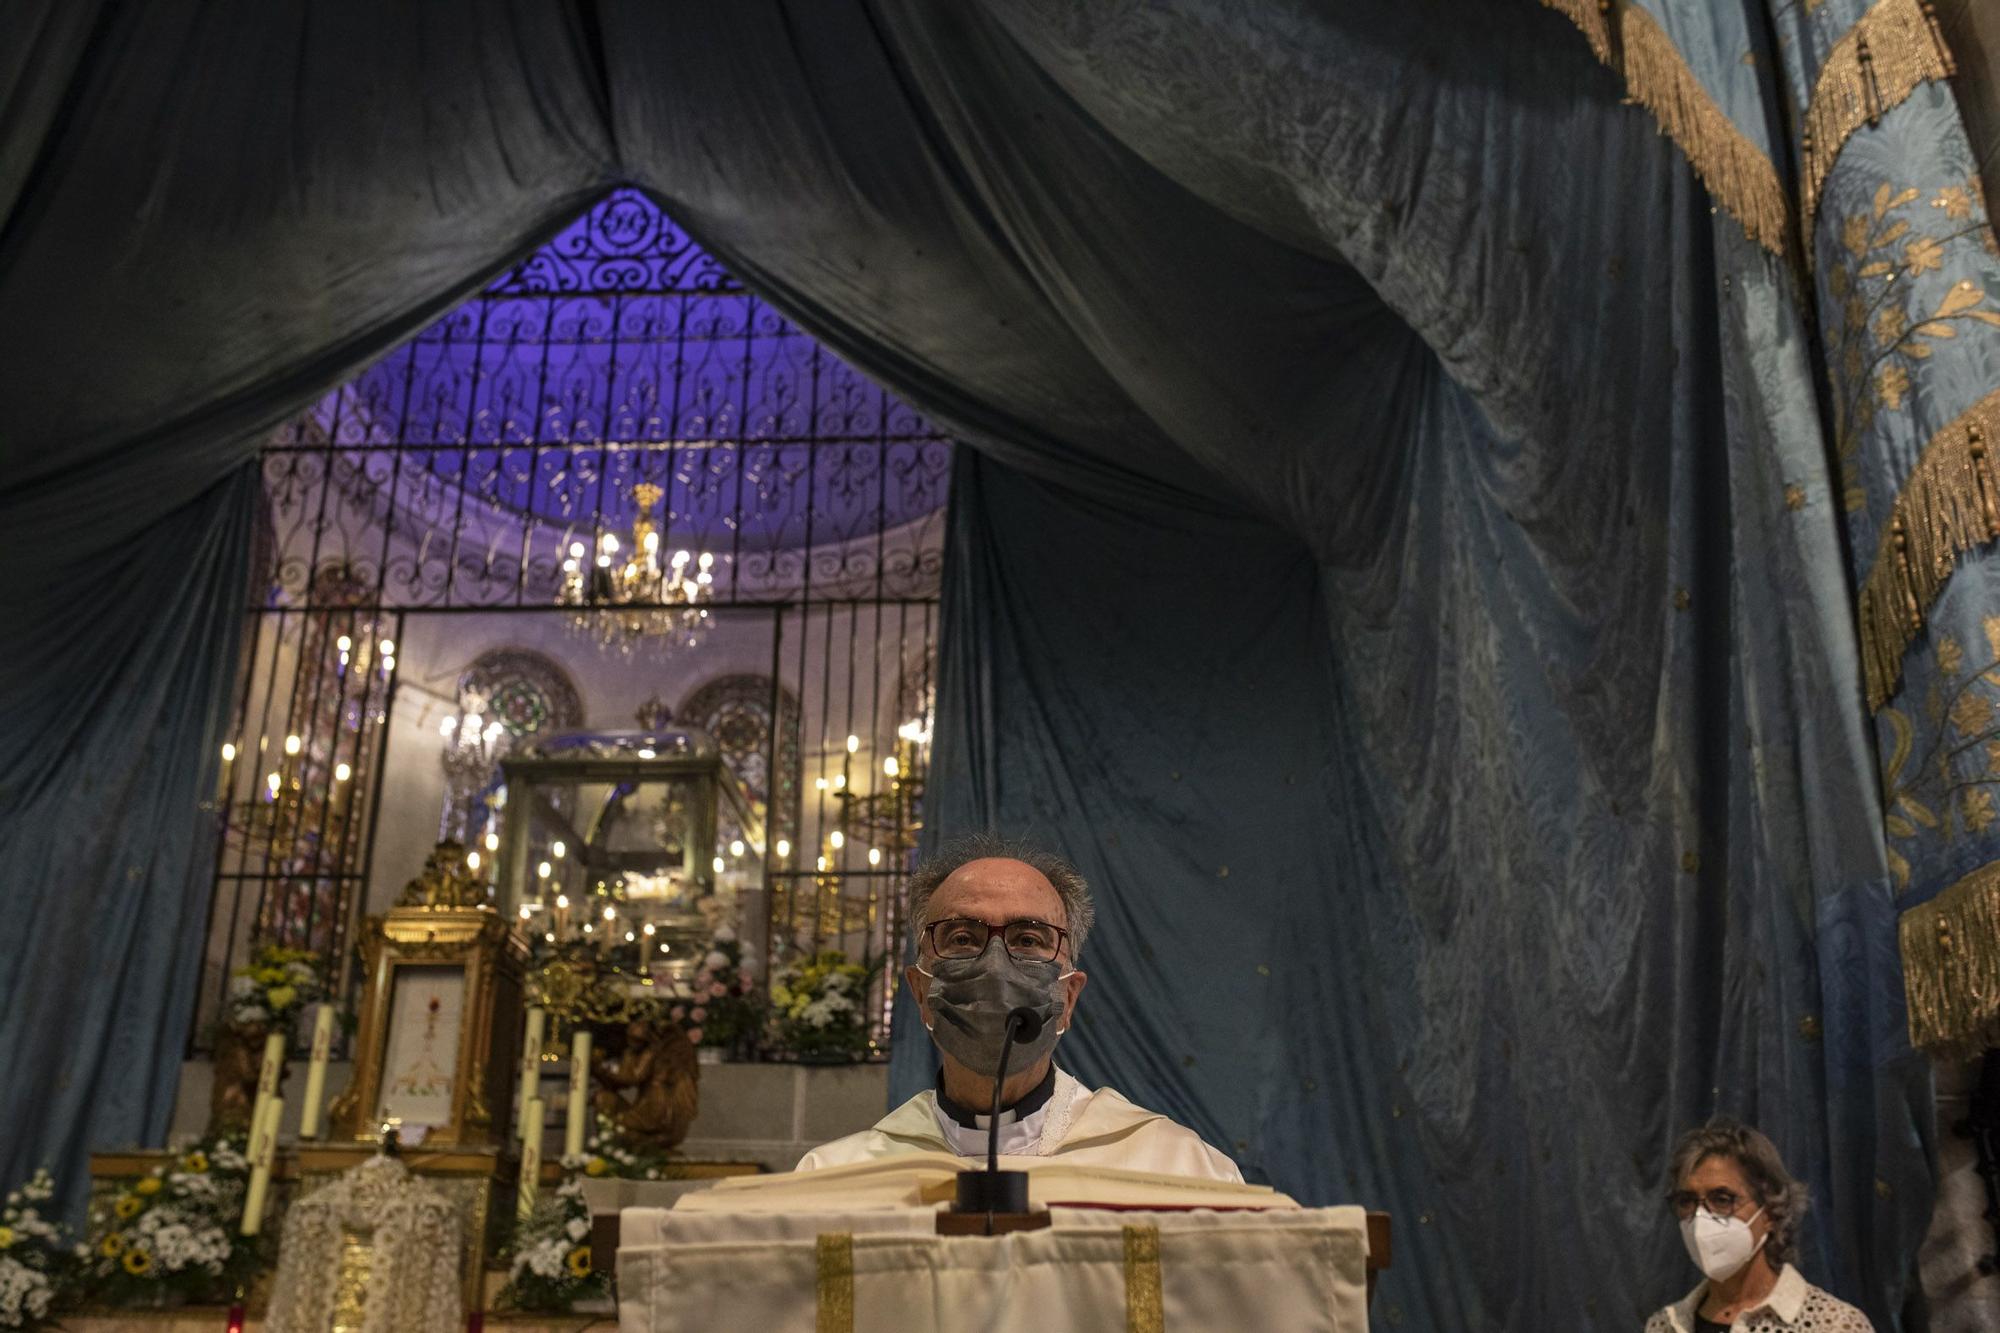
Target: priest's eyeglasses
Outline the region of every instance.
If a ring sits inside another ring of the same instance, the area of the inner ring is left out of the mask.
[[[1066,941],[1068,932],[1048,923],[1032,919],[1016,919],[996,928],[975,919],[956,918],[930,923],[923,932],[934,954],[941,959],[970,959],[982,954],[993,935],[999,934],[1008,953],[1020,961],[1056,961]]]
[[[1675,1190],[1666,1197],[1669,1205],[1680,1220],[1692,1217],[1697,1205],[1714,1217],[1731,1218],[1744,1200],[1743,1196],[1727,1188],[1717,1188],[1701,1194],[1686,1190]]]

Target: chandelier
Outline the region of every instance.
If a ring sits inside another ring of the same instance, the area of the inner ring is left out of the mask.
[[[487,819],[484,796],[510,740],[501,721],[487,718],[491,693],[468,686],[461,690],[458,713],[443,717],[440,728],[444,743],[440,758],[446,777],[446,798],[440,821],[439,841],[453,840],[469,846]],[[478,852],[474,852],[471,867],[478,870]]]
[[[570,611],[570,628],[602,649],[615,649],[626,657],[645,647],[660,650],[697,645],[707,624],[715,558],[711,552],[675,551],[670,560],[662,561],[660,534],[651,515],[665,493],[657,484],[639,483],[630,492],[637,508],[628,543],[611,531],[600,535],[594,555],[583,541],[571,542],[562,567],[563,580],[555,602]]]

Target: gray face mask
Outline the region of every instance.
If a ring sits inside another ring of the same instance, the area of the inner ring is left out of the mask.
[[[1016,1073],[1030,1068],[1053,1049],[1061,1034],[1057,1027],[1063,1011],[1064,994],[1061,982],[1069,975],[1057,961],[1022,961],[1014,958],[996,933],[979,956],[965,959],[933,959],[917,968],[932,980],[926,1004],[929,1030],[939,1048],[972,1071],[989,1076],[997,1068],[1006,1035],[1008,1013],[1017,1007],[1031,1008],[1043,1018],[1042,1031],[1032,1043],[1016,1040],[1009,1058],[1009,1070]]]

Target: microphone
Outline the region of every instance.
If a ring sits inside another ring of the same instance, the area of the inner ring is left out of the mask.
[[[1027,1172],[1014,1170],[1002,1171],[997,1167],[997,1142],[1003,1092],[1012,1047],[1016,1040],[1032,1042],[1038,1038],[1045,1024],[1041,1014],[1023,1005],[1010,1011],[994,1083],[988,1134],[988,1165],[983,1171],[961,1171],[956,1184],[955,1212],[988,1214],[988,1234],[991,1234],[991,1215],[995,1213],[1024,1213],[1028,1211]]]

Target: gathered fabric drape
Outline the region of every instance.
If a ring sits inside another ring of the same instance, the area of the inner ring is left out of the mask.
[[[0,669],[0,870],[14,917],[42,928],[0,954],[0,1176],[50,1160],[74,1177],[87,1149],[163,1132],[201,949],[208,794],[259,496],[252,460],[261,430],[410,333],[619,180],[633,181],[779,309],[971,443],[956,465],[929,836],[980,826],[1035,837],[1076,859],[1100,895],[1086,1006],[1061,1055],[1072,1070],[1186,1121],[1260,1177],[1306,1200],[1391,1208],[1400,1236],[1380,1306],[1409,1328],[1628,1327],[1688,1285],[1659,1178],[1676,1132],[1721,1110],[1770,1130],[1821,1200],[1803,1239],[1807,1272],[1889,1326],[1929,1208],[1925,1072],[1905,1041],[1894,917],[1835,471],[1796,273],[1725,212],[1563,16],[1532,4],[1051,5],[1040,0],[596,4],[268,6],[233,23],[155,8],[24,6],[5,16],[0,67],[0,551],[10,632]],[[924,1043],[897,1045],[899,1095],[930,1073]]]

